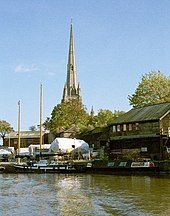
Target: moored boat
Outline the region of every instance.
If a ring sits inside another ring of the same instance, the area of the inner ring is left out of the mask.
[[[89,173],[111,174],[152,174],[158,174],[159,172],[159,167],[158,167],[151,161],[131,161],[117,160],[113,161],[95,160],[94,161],[87,163],[86,172]]]
[[[80,164],[79,165],[77,164],[75,165],[74,163],[67,161],[53,161],[49,163],[47,160],[40,160],[39,162],[33,163],[31,162],[19,164],[14,164],[15,171],[18,173],[80,173],[85,172],[85,169],[82,168],[85,167]]]

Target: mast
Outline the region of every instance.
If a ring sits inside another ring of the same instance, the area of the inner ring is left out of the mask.
[[[19,156],[20,150],[20,122],[21,116],[20,118],[21,113],[20,108],[20,101],[18,101],[18,155]],[[17,159],[18,163],[20,163],[20,159],[18,156],[18,160]]]
[[[42,147],[42,102],[43,104],[42,97],[42,83],[40,86],[40,153],[41,155]]]

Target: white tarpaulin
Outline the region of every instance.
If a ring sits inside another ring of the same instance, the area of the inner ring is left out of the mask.
[[[17,149],[17,155],[22,156],[29,156],[29,149],[27,148],[20,148],[20,152],[19,153]]]
[[[84,154],[89,152],[89,147],[88,143],[87,143],[84,141],[79,139],[63,138],[56,138],[51,144],[50,150],[48,151],[53,152],[57,153],[56,152],[68,153],[73,151],[76,152],[82,152],[80,153]]]
[[[9,151],[7,150],[9,149],[0,149],[0,159],[1,159],[7,158],[11,155],[13,154]]]
[[[11,152],[5,149],[0,149],[0,155],[7,155],[5,156],[10,155],[11,155]]]

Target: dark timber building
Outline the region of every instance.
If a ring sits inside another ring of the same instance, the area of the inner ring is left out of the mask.
[[[140,150],[142,156],[150,157],[156,159],[164,158],[166,151],[170,145],[170,103],[165,103],[139,108],[134,108],[115,120],[110,127],[110,133],[109,137],[110,141],[110,148],[111,152],[121,151],[124,149],[136,149]]]
[[[40,132],[38,131],[21,131],[20,134],[20,142],[21,148],[26,148],[31,145],[36,145],[40,143]],[[15,148],[16,150],[18,147],[18,132],[14,131],[15,132],[11,132],[5,137],[4,146],[10,146]],[[43,137],[43,144],[47,144],[51,142],[50,136],[48,132],[43,131],[42,135]]]
[[[81,137],[83,139],[91,145],[93,144],[96,149],[102,148],[103,147],[107,149],[111,158],[121,158],[122,156],[132,152],[139,152],[139,157],[149,158],[156,159],[163,159],[168,157],[168,152],[170,152],[170,103],[163,103],[159,104],[140,108],[134,108],[129,111],[123,115],[114,120],[111,124],[104,128],[96,128],[88,133]]]

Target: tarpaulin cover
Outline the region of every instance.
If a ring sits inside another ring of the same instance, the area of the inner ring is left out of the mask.
[[[80,153],[84,154],[89,152],[89,144],[87,143],[83,140],[78,139],[64,138],[56,138],[51,144],[50,150],[48,151],[53,152],[57,152],[68,153],[73,151],[76,152],[82,152]]]

